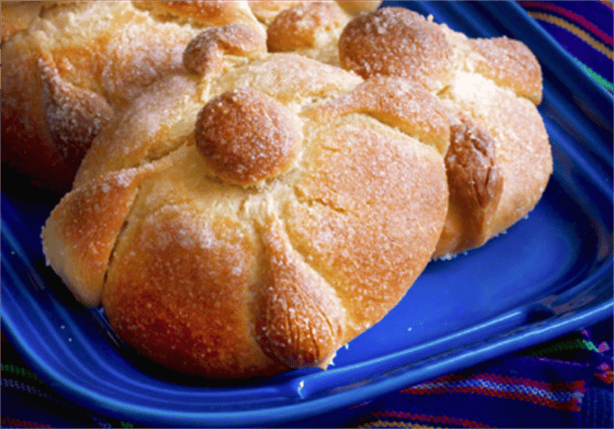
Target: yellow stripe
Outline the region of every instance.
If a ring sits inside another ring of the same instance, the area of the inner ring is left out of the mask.
[[[398,421],[380,420],[376,420],[378,421],[370,422],[367,424],[358,426],[358,428],[397,428],[420,429],[443,429],[440,427],[428,426],[411,423],[407,422]]]
[[[564,28],[584,41],[592,47],[605,55],[610,59],[614,59],[614,54],[612,50],[600,42],[592,38],[590,34],[574,25],[560,18],[545,13],[529,11],[529,15],[535,19],[547,22],[558,26]]]

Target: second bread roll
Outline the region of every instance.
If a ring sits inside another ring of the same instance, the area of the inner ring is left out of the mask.
[[[536,106],[542,98],[542,76],[538,60],[523,43],[504,37],[487,39],[471,38],[404,8],[387,7],[354,18],[345,28],[339,39],[339,53],[341,66],[366,78],[377,76],[397,76],[410,79],[438,97],[448,108],[451,126],[451,144],[446,157],[450,196],[450,209],[446,225],[434,256],[439,257],[458,253],[480,246],[527,215],[539,201],[552,173],[552,156],[546,128]]]

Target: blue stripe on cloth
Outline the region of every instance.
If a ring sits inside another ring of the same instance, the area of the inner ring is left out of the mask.
[[[590,389],[585,396],[581,413],[581,421],[579,427],[586,428],[610,428],[614,427],[614,423],[612,414],[613,394],[611,389]]]

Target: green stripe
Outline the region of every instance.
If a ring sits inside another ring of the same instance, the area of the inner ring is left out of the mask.
[[[573,350],[583,349],[595,352],[600,353],[598,348],[593,342],[581,339],[577,339],[573,340],[562,341],[539,349],[530,353],[529,352],[529,356],[538,357],[546,355],[544,354]]]
[[[44,382],[32,371],[26,368],[14,365],[6,364],[1,364],[1,372],[7,372],[13,375],[18,376],[22,376],[38,382],[44,385]]]
[[[578,62],[582,68],[586,71],[601,85],[606,89],[610,91],[614,91],[614,85],[613,83],[608,81],[600,75],[584,64],[582,62],[578,61]]]

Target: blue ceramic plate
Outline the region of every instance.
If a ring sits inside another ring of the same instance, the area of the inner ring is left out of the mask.
[[[90,312],[79,305],[44,262],[39,241],[40,229],[52,205],[12,197],[2,196],[2,327],[33,369],[62,395],[91,410],[147,426],[248,426],[287,425],[344,407],[517,350],[541,343],[608,317],[613,309],[612,240],[612,99],[557,44],[514,3],[411,2],[403,4],[471,36],[494,36],[505,35],[525,41],[541,61],[545,76],[544,101],[540,107],[553,145],[555,172],[541,202],[529,216],[483,247],[449,261],[433,261],[401,302],[385,319],[339,352],[332,370],[301,370],[266,379],[226,383],[183,377],[154,365],[136,356],[110,333],[101,310]]]

